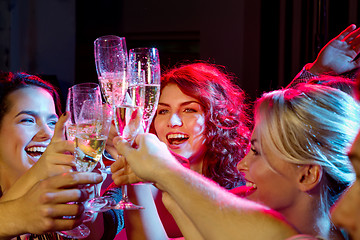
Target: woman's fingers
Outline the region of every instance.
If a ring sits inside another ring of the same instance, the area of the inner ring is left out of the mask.
[[[53,142],[48,146],[46,150],[49,152],[49,151],[57,153],[74,153],[75,147],[73,142],[64,140],[64,141]]]
[[[58,121],[55,126],[54,134],[52,138],[52,142],[61,141],[61,140],[65,140],[64,132],[65,126],[66,121],[69,119],[70,115],[68,112],[65,112],[65,113],[61,115]]]
[[[343,41],[352,41],[348,39],[351,37],[349,36],[348,35],[356,29],[356,25],[354,24],[352,24],[349,26],[338,35],[335,39]]]

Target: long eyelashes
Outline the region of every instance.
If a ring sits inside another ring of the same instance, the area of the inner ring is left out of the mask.
[[[259,155],[259,153],[255,148],[251,147],[251,151],[252,151],[254,155]]]

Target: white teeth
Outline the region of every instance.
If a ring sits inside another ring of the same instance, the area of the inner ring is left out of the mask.
[[[46,149],[46,147],[30,147],[26,149],[26,151],[31,152],[39,152],[43,153]]]
[[[256,184],[250,182],[246,182],[246,187],[251,187],[256,189],[257,188]]]
[[[188,136],[183,134],[170,134],[166,136],[168,137],[166,138],[171,139],[175,139],[184,138],[188,138]]]

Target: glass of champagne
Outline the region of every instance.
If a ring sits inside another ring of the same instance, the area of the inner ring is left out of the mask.
[[[124,37],[120,37],[113,35],[107,35],[97,38],[94,42],[94,54],[96,69],[100,85],[101,85],[101,90],[106,101],[108,103],[112,106],[113,104],[112,100],[113,96],[119,99],[123,98],[125,89],[127,88],[126,84],[128,55],[127,52],[126,41]],[[105,150],[103,155],[108,159],[115,161]],[[104,172],[111,173],[109,167],[107,167]],[[117,91],[113,93],[113,86],[116,85]]]
[[[78,130],[76,122],[77,123],[80,117],[81,109],[86,99],[92,99],[94,102],[101,103],[101,94],[100,89],[98,84],[94,83],[83,83],[72,86],[74,87],[69,88],[66,104],[66,111],[70,112],[70,117],[65,127],[67,139],[76,142],[76,134]],[[86,225],[82,224],[77,227],[73,229],[69,230],[59,231],[57,233],[63,236],[70,238],[79,238],[77,239],[86,238],[90,233],[90,229]],[[79,170],[78,166],[77,168],[78,172]]]
[[[74,90],[78,95],[80,91],[85,93],[90,92],[94,92],[94,94],[100,93],[100,88],[98,84],[94,83],[86,82],[88,83],[80,83],[73,86],[68,89],[68,92],[66,102],[66,110],[70,115],[70,116],[65,126],[66,132],[66,136],[67,140],[74,141],[75,141],[76,127],[76,123],[75,118],[76,120],[79,116],[80,111],[74,111],[74,108],[75,104],[82,104],[82,102],[78,103],[74,103],[74,99],[73,94]]]
[[[131,145],[139,133],[143,132],[142,118],[143,100],[143,91],[138,91],[141,89],[131,86],[126,89],[124,98],[121,99],[113,97],[114,103],[114,111],[115,125],[119,136],[120,136],[127,140]],[[122,185],[122,200],[114,207],[117,209],[123,209],[132,210],[141,209],[144,207],[136,205],[129,201],[127,193],[127,185]],[[116,88],[113,89],[116,91]]]
[[[148,132],[153,118],[155,114],[157,107],[159,99],[160,91],[160,80],[161,76],[160,69],[160,61],[158,51],[156,48],[135,48],[129,50],[129,66],[128,70],[129,82],[129,86],[134,88],[138,88],[138,91],[144,92],[140,96],[142,97],[141,101],[144,102],[140,105],[143,107],[143,121],[144,131]]]
[[[94,42],[94,51],[95,63],[98,77],[102,92],[105,99],[112,106],[112,97],[123,98],[126,86],[121,86],[126,82],[127,72],[127,66],[128,58],[125,38],[112,35],[108,35],[97,38]],[[113,85],[117,85],[117,89],[122,91],[113,92]]]
[[[95,106],[93,102],[86,100],[83,105],[79,120],[78,119],[77,130],[75,140],[76,145],[75,152],[75,157],[77,162],[77,166],[81,166],[80,171],[92,171],[93,168],[92,163],[96,166],[97,162],[102,163],[102,155],[105,149],[105,145],[109,132],[111,124],[113,118],[112,114],[113,112],[111,107],[107,103],[103,103],[102,106]],[[114,207],[117,203],[112,197],[100,197],[96,187],[95,192],[96,197],[88,200],[85,205],[86,211],[91,213],[96,212],[104,212]],[[99,170],[106,174],[106,169],[101,168]]]
[[[79,117],[76,124],[75,147],[75,159],[76,167],[77,171],[88,172],[92,171],[101,159],[102,153],[105,149],[105,145],[111,123],[111,108],[106,105],[102,105],[102,103],[97,103],[91,100],[85,100],[82,105],[82,109]]]
[[[131,144],[132,144],[137,134],[141,132],[148,132],[150,124],[155,114],[159,98],[160,84],[160,65],[158,52],[156,48],[138,48],[130,50],[129,57],[128,74],[127,83],[122,85],[123,89],[118,89],[119,85],[115,85],[113,89],[113,93],[120,92],[124,92],[124,86],[127,86],[124,97],[120,98],[113,95],[113,100],[115,123],[119,136],[121,136]],[[120,209],[140,209],[144,207],[136,205],[129,201],[127,193],[127,185],[122,185],[122,189],[123,195],[122,199],[115,208]]]

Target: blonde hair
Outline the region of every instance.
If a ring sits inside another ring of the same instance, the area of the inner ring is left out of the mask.
[[[322,203],[326,213],[343,192],[355,179],[355,175],[350,161],[347,155],[347,150],[351,145],[358,131],[360,124],[359,116],[360,111],[359,106],[351,96],[337,89],[320,85],[302,84],[294,88],[290,88],[283,90],[279,90],[264,94],[256,103],[255,116],[257,126],[259,134],[258,139],[269,146],[277,156],[291,163],[300,165],[307,164],[315,164],[321,166],[323,170],[324,183],[321,191]]]

